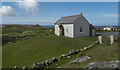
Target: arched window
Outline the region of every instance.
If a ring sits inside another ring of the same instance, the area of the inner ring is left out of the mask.
[[[68,27],[66,30],[67,34],[68,32]]]
[[[80,28],[80,32],[83,32],[83,28],[81,26]]]

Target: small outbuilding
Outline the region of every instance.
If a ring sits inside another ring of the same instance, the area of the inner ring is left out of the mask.
[[[69,16],[63,17],[58,20],[55,24],[55,34],[59,36],[64,36],[74,38],[88,36],[95,36],[96,34],[96,30],[94,26],[88,22],[88,21],[82,14],[81,12],[81,14]]]
[[[105,31],[115,31],[115,28],[111,26],[107,26],[102,29]]]

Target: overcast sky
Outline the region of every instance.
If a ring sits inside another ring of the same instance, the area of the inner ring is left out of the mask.
[[[0,8],[0,15],[2,12],[3,24],[7,23],[16,24],[18,23],[23,24],[29,24],[27,23],[34,24],[50,25],[54,25],[54,23],[60,18],[64,16],[74,15],[79,14],[82,12],[83,14],[90,23],[94,25],[117,25],[118,23],[118,3],[116,2],[37,2],[34,0],[24,0],[26,1],[18,2],[2,2],[2,6]]]

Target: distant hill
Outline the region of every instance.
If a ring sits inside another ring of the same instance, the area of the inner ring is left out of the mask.
[[[54,28],[54,25],[42,25],[43,27],[48,28]]]
[[[37,24],[38,25],[7,25],[4,27],[44,27],[42,26],[41,26]]]

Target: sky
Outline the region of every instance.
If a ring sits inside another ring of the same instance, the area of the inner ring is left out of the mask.
[[[119,2],[119,0],[37,0],[35,1],[42,2]],[[0,0],[3,2],[13,2],[20,1],[20,0]],[[24,0],[21,0],[22,1]]]
[[[54,25],[55,22],[62,17],[67,16],[69,16],[79,14],[82,12],[83,15],[91,24],[96,25],[118,25],[118,3],[116,2],[37,2],[34,0],[28,0],[30,1],[32,2],[27,2],[29,1],[27,0],[20,2],[2,2],[2,6],[0,8],[0,15],[2,12],[2,20],[3,24],[31,24],[50,25]]]

